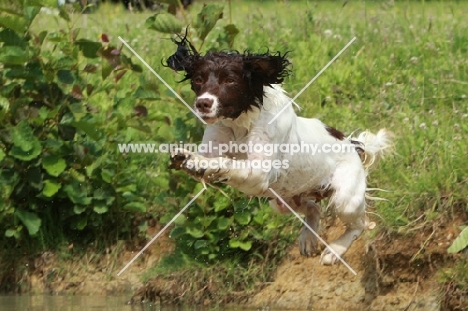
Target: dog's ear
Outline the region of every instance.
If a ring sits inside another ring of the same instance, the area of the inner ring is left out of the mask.
[[[248,73],[249,71],[252,78],[261,81],[262,85],[266,86],[270,86],[273,84],[278,84],[283,82],[285,77],[289,74],[289,70],[286,68],[291,64],[286,58],[286,54],[282,55],[278,52],[272,56],[268,53],[262,54],[249,54],[244,55],[244,67]]]
[[[178,35],[179,41],[175,39],[171,39],[177,46],[177,51],[166,60],[166,66],[176,71],[186,71],[190,68],[192,63],[195,56],[199,55],[198,53],[192,44],[187,38],[187,29],[185,35],[185,36]]]

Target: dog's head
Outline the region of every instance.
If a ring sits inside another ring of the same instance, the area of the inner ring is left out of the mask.
[[[286,59],[286,55],[265,53],[261,54],[230,52],[210,52],[203,56],[195,52],[180,53],[176,62],[174,57],[177,52],[167,62],[169,67],[177,71],[185,71],[185,80],[190,80],[192,88],[197,96],[194,105],[195,111],[208,123],[214,123],[221,119],[236,119],[243,113],[248,111],[255,107],[261,108],[264,94],[264,86],[282,83],[288,72],[287,68],[290,62]],[[180,47],[180,42],[178,50],[187,51]]]

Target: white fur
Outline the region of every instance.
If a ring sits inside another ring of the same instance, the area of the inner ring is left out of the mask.
[[[235,120],[223,119],[207,126],[202,143],[210,142],[214,145],[232,141],[239,144],[249,142],[261,144],[273,143],[296,144],[303,142],[309,144],[350,144],[351,140],[358,141],[365,151],[363,161],[356,151],[345,153],[298,154],[294,155],[279,153],[267,156],[262,153],[236,154],[225,154],[221,156],[231,158],[231,167],[226,169],[206,169],[202,178],[207,182],[221,181],[236,188],[250,196],[269,197],[273,208],[282,210],[269,188],[273,189],[292,207],[306,215],[306,222],[317,230],[321,209],[317,207],[313,193],[320,189],[331,189],[330,205],[334,207],[337,215],[348,226],[344,234],[329,244],[341,256],[365,228],[365,201],[367,169],[390,148],[390,137],[387,131],[381,130],[375,135],[367,131],[362,133],[356,138],[349,138],[341,141],[332,136],[326,129],[326,125],[317,119],[306,119],[296,115],[288,97],[279,85],[264,87],[265,92],[262,109],[256,109],[245,113]],[[289,169],[273,169],[268,172],[256,168],[234,169],[236,161],[255,160],[289,160]],[[301,254],[311,255],[317,247],[317,242],[307,229],[302,231],[300,239]],[[334,264],[338,259],[326,249],[320,258],[323,264]],[[192,155],[190,157],[200,159],[217,157],[217,154]],[[286,104],[290,104],[271,125],[268,124]],[[300,198],[300,204],[294,198]]]

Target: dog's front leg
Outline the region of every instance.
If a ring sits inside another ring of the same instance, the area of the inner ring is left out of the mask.
[[[268,180],[268,171],[264,170],[254,163],[261,163],[262,159],[257,156],[252,156],[247,160],[239,160],[222,157],[207,158],[205,156],[193,153],[184,149],[176,149],[171,155],[171,168],[183,170],[190,175],[205,182],[210,183],[222,182],[240,190],[249,195],[261,195],[267,190],[269,185]]]

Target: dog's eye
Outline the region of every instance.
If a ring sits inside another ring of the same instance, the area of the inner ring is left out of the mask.
[[[226,78],[224,82],[227,84],[232,84],[236,83],[236,80],[232,78]]]
[[[192,82],[195,84],[201,84],[203,83],[203,79],[199,76],[198,76],[194,78],[193,77]]]

